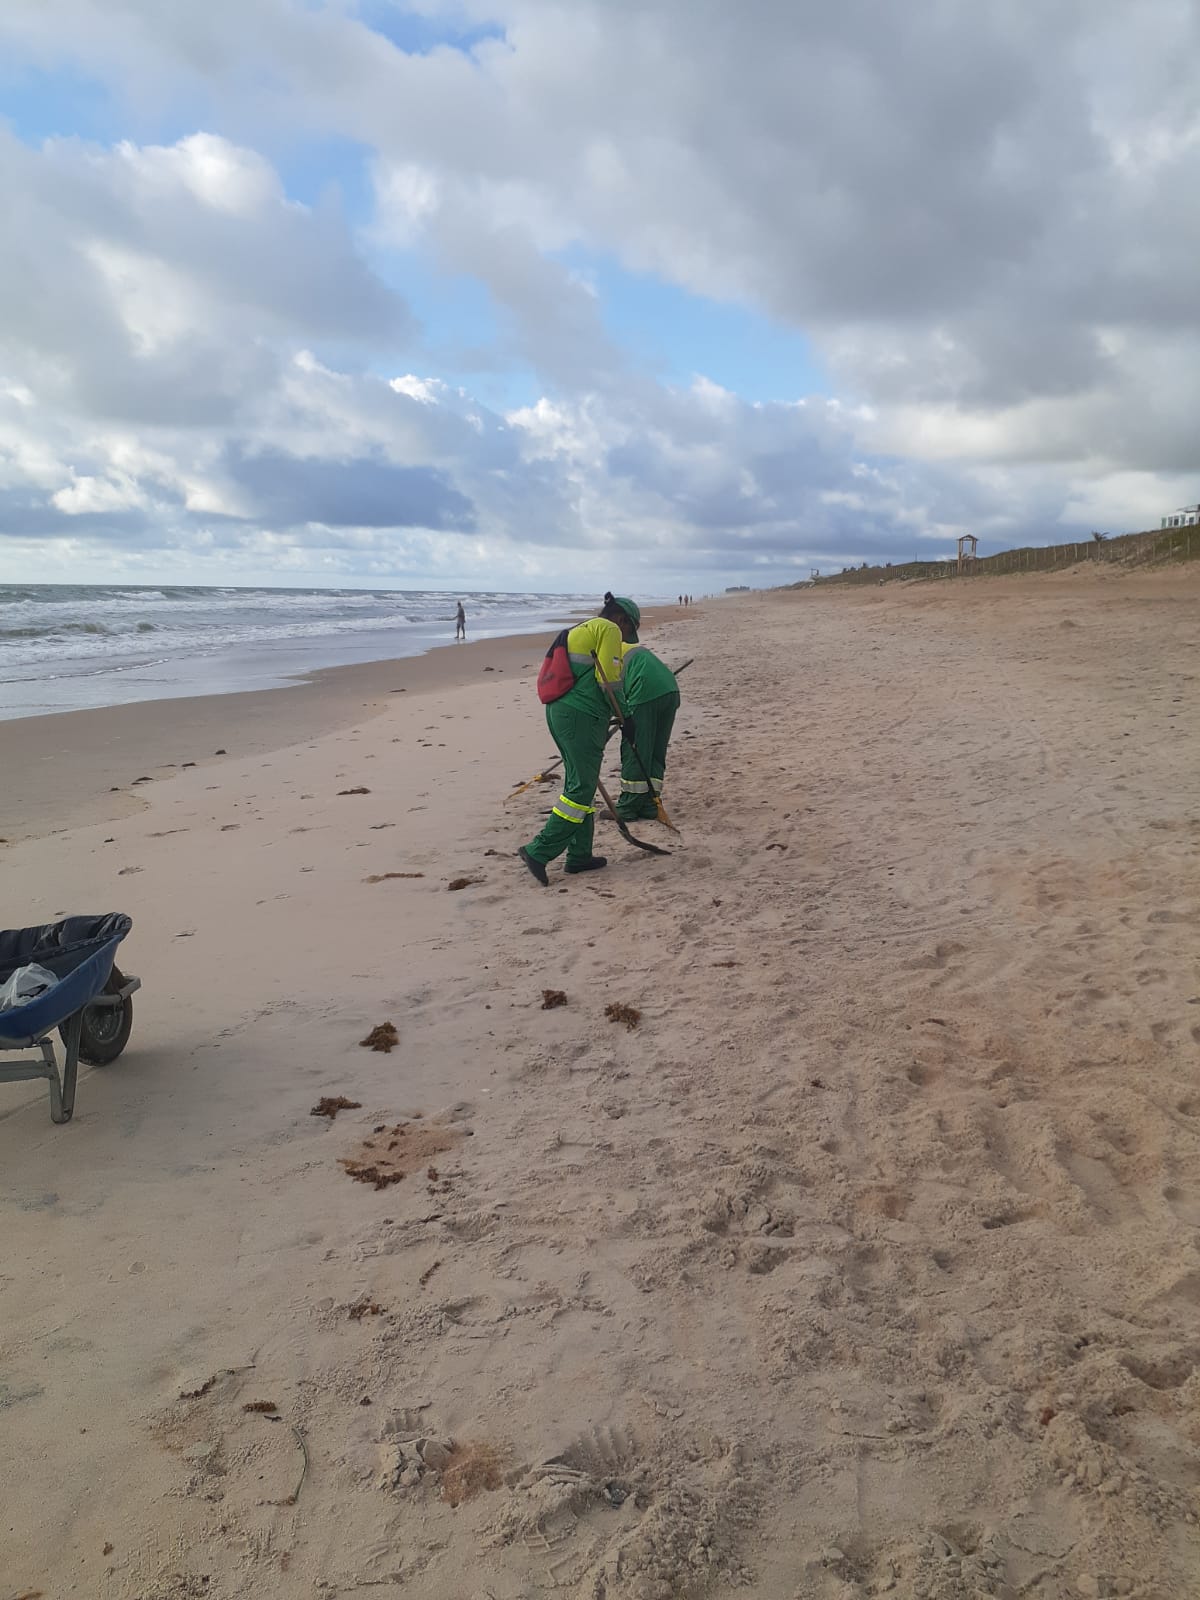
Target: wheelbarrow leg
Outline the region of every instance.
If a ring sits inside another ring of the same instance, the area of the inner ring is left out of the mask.
[[[43,1059],[42,1074],[47,1078],[49,1086],[50,1106],[52,1121],[57,1124],[69,1121],[68,1115],[64,1113],[62,1089],[53,1042],[48,1038],[44,1037],[38,1041]]]
[[[77,1076],[82,1018],[82,1010],[75,1013],[65,1025],[63,1073],[60,1081],[53,1044],[48,1038],[40,1041],[49,1081],[52,1121],[57,1124],[69,1122],[73,1115]]]

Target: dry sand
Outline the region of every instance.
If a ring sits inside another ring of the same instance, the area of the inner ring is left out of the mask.
[[[241,740],[242,696],[216,706],[228,759],[140,787],[136,811],[0,851],[9,922],[121,908],[135,917],[126,964],[144,978],[131,1047],[115,1066],[82,1076],[74,1124],[56,1129],[31,1086],[0,1088],[1,1594],[132,1600],[408,1593],[436,1600],[915,1597],[1134,1595],[1163,1600],[1200,1593],[1200,878],[1197,575],[1084,575],[753,599],[702,607],[655,637],[668,660],[692,655],[667,797],[686,834],[669,861],[639,857],[603,826],[611,871],[538,889],[510,854],[535,828],[548,788],[499,802],[551,754],[527,671],[485,674],[477,651],[465,684],[358,697],[370,714],[292,746]],[[399,1035],[390,1053],[358,1044],[385,1020]],[[604,1020],[613,1001],[641,1010],[636,1030]],[[309,1115],[325,1095],[360,1102],[334,1117]],[[20,723],[5,725],[5,793]],[[130,811],[129,792],[87,803]],[[28,804],[10,833],[37,831]]]

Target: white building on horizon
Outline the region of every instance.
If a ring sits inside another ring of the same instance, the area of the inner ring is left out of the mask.
[[[1164,529],[1195,525],[1200,524],[1200,505],[1195,505],[1182,508],[1168,516],[1162,517],[1160,527]]]

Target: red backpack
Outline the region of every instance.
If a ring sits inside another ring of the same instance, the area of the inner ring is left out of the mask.
[[[576,680],[567,645],[568,630],[564,629],[553,640],[540,667],[537,680],[537,691],[542,704],[552,703],[562,697],[574,687]]]

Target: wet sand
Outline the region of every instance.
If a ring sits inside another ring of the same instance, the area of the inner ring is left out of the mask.
[[[11,840],[138,812],[146,804],[139,778],[162,780],[187,765],[209,767],[224,754],[249,757],[312,741],[355,722],[364,722],[386,710],[394,694],[423,695],[484,677],[489,667],[498,674],[516,675],[539,663],[547,641],[540,636],[519,635],[438,648],[424,655],[316,671],[286,687],[244,693],[159,700],[0,722],[0,837]]]

